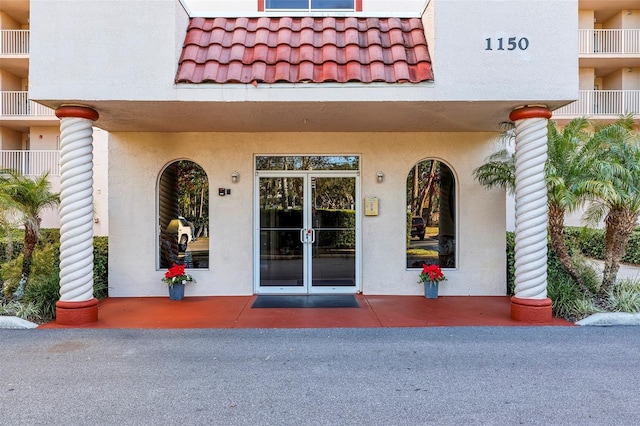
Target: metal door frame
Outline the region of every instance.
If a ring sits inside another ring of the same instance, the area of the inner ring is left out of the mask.
[[[360,175],[359,171],[344,170],[292,171],[265,171],[255,171],[254,188],[254,231],[253,236],[254,294],[353,294],[361,292],[362,284],[361,205]],[[303,254],[303,285],[298,287],[288,286],[260,286],[260,187],[259,182],[260,178],[278,178],[281,177],[303,178],[303,230],[313,230],[312,217],[312,184],[313,178],[340,177],[355,179],[355,273],[355,286],[312,286],[312,253],[313,245],[311,241],[304,243]]]

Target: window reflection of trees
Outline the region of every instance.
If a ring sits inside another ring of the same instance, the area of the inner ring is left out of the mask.
[[[456,267],[455,251],[456,231],[455,221],[456,199],[455,194],[456,188],[454,174],[446,164],[438,160],[428,159],[415,164],[409,173],[407,179],[407,268],[419,268],[424,264],[437,264],[443,267]],[[411,238],[412,218],[419,217],[423,218],[426,228],[425,240]]]
[[[171,163],[162,173],[159,183],[159,265],[161,269],[169,268],[173,263],[186,264],[188,268],[205,268],[209,266],[208,240],[209,218],[209,187],[207,175],[199,165],[191,161],[182,160]],[[178,235],[178,220],[181,216],[189,224],[185,231],[189,233],[188,242],[181,241],[182,235]]]
[[[256,170],[287,171],[333,170],[359,170],[359,156],[258,156],[256,159]]]

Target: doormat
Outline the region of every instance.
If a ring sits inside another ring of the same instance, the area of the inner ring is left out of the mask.
[[[252,306],[252,308],[360,308],[354,295],[267,295],[259,295]]]

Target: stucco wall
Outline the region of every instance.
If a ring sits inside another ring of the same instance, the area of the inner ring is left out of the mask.
[[[31,19],[30,96],[34,99],[41,99],[72,96],[78,99],[167,99],[172,89],[180,50],[188,22],[187,14],[177,0],[103,1],[69,0],[34,0],[31,4]]]
[[[18,91],[22,89],[22,80],[18,77],[11,73],[5,70],[0,70],[0,90],[5,91]]]
[[[108,189],[108,133],[94,127],[93,140],[93,174],[94,232],[94,236],[104,236],[108,235]],[[57,140],[59,136],[59,127],[31,127],[30,132],[30,150],[58,150]],[[46,208],[41,215],[41,227],[46,228],[59,228],[60,224],[59,208]],[[60,192],[60,175],[49,176],[52,192]]]
[[[580,68],[579,70],[580,86],[580,90],[594,90],[595,70],[594,68]]]
[[[435,40],[434,47],[437,61],[434,65],[434,70],[438,99],[474,99],[478,100],[527,98],[532,99],[571,99],[578,87],[577,65],[578,39],[578,13],[577,2],[569,0],[557,1],[517,1],[437,0],[433,2],[435,18]],[[517,47],[511,51],[507,45],[510,38],[514,39]],[[522,50],[518,44],[523,39],[528,40],[528,47]],[[487,38],[491,39],[491,50],[487,49]],[[503,50],[499,49],[500,38],[503,44]]]
[[[144,133],[110,133],[109,180],[110,235],[109,264],[110,296],[166,296],[166,286],[160,281],[164,271],[157,270],[157,183],[160,172],[167,163],[177,159],[189,159],[201,165],[208,175],[210,188],[210,270],[192,270],[197,283],[187,287],[187,295],[232,295],[253,293],[253,264],[254,154],[357,154],[361,156],[361,196],[378,196],[380,201],[380,216],[362,218],[362,261],[363,291],[367,294],[421,294],[422,288],[416,283],[418,270],[406,270],[405,246],[406,242],[406,177],[413,165],[424,158],[438,158],[450,165],[458,179],[458,208],[457,269],[446,271],[448,279],[441,287],[442,295],[505,295],[505,193],[498,190],[487,191],[473,180],[472,172],[494,148],[495,135],[485,133]],[[231,195],[223,197],[217,195],[217,187],[231,188]],[[238,171],[241,177],[237,184],[231,182],[232,171]],[[376,171],[384,171],[385,179],[381,185],[376,179]]]
[[[173,83],[179,56],[178,52],[185,35],[188,17],[176,0],[107,1],[60,0],[33,0],[31,8],[32,36],[32,61],[30,65],[30,94],[34,100],[175,100],[182,96],[184,100],[224,100],[247,101],[254,95],[259,102],[262,91],[227,91],[205,87],[177,93]],[[434,64],[435,84],[432,90],[423,90],[416,95],[425,100],[443,101],[486,100],[510,100],[516,102],[575,99],[578,82],[576,70],[576,53],[578,49],[578,9],[576,0],[511,0],[433,0],[433,24],[434,42],[431,51],[438,59]],[[283,90],[281,95],[285,100],[310,95],[308,91]],[[396,10],[403,10],[402,2],[387,2],[388,15],[393,16]],[[513,37],[516,42],[527,39],[526,47],[509,50],[508,41]],[[334,96],[353,98],[353,93],[345,90]],[[273,90],[268,93],[276,101],[279,92]],[[415,9],[416,17],[424,11],[422,6]],[[492,50],[487,49],[487,38],[492,40]],[[499,38],[503,40],[503,51],[498,48]],[[337,93],[329,88],[324,96]]]

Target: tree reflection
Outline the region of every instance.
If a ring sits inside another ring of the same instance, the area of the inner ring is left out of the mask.
[[[455,267],[455,240],[456,236],[455,215],[455,178],[450,168],[439,160],[429,159],[417,163],[410,171],[407,178],[407,268],[420,268],[423,263],[432,264],[438,264],[442,267]],[[422,218],[426,229],[424,242],[421,237],[418,241],[413,240],[412,235],[421,234],[414,229],[412,233],[412,227],[421,226],[418,219],[417,226],[411,218]]]

